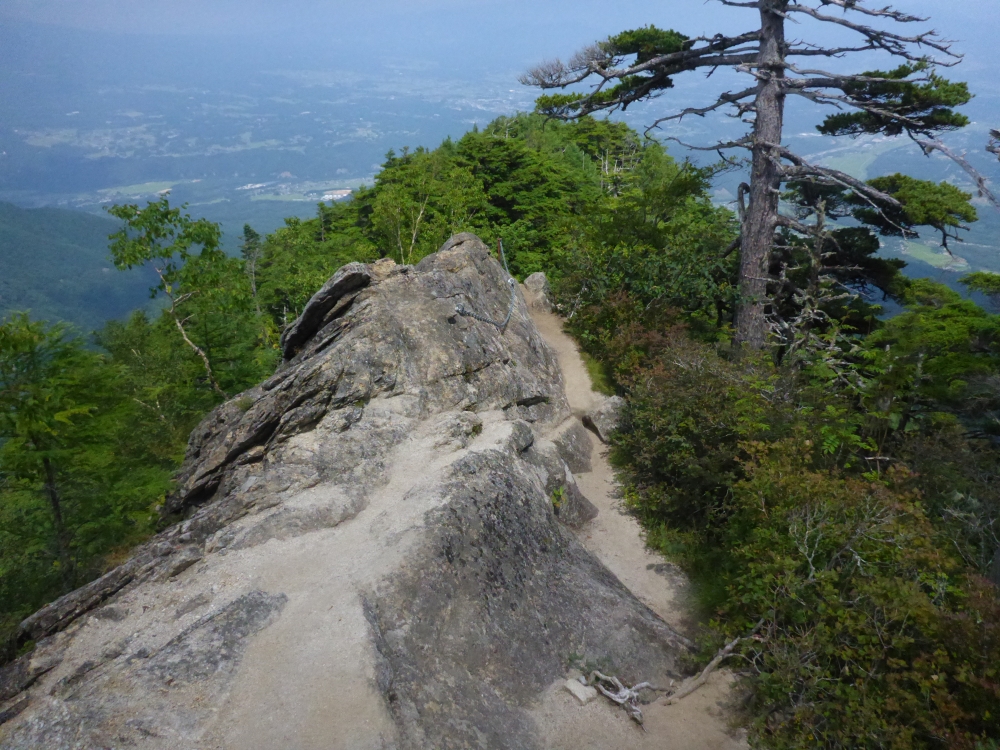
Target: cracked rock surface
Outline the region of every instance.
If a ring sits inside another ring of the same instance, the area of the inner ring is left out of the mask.
[[[31,616],[22,625],[23,637],[38,641],[35,651],[0,669],[0,747],[4,750],[98,748],[531,748],[548,746],[530,707],[574,663],[598,664],[629,681],[674,679],[687,642],[641,602],[577,540],[570,528],[586,527],[597,511],[577,486],[572,472],[589,471],[591,443],[580,421],[571,415],[556,357],[540,336],[520,296],[506,331],[454,313],[458,303],[494,319],[505,315],[510,300],[506,274],[477,237],[459,234],[414,268],[386,262],[346,265],[317,293],[281,340],[285,361],[271,379],[220,406],[195,430],[166,511],[181,520],[137,550],[126,564]]]

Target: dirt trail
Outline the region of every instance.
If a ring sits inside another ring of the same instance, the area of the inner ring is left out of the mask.
[[[748,747],[744,739],[728,727],[726,709],[732,677],[720,670],[701,689],[674,706],[664,706],[661,701],[643,707],[646,733],[603,697],[583,707],[563,688],[564,679],[552,685],[533,714],[546,735],[547,746],[554,750],[564,748],[629,748],[633,750],[672,748],[679,750],[737,750]],[[645,546],[639,524],[621,509],[613,473],[602,445],[592,434],[592,472],[575,475],[582,492],[601,512],[578,533],[583,544],[603,562],[636,596],[673,627],[683,632],[691,627],[686,601],[687,583],[681,571]],[[604,397],[592,390],[590,379],[575,342],[563,330],[559,316],[535,309],[531,314],[545,341],[555,349],[563,372],[569,404],[578,417],[598,404]]]

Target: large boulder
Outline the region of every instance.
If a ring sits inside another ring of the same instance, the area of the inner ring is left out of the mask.
[[[545,273],[537,272],[528,276],[523,283],[525,299],[530,309],[546,312],[551,312],[552,308],[551,293],[551,289]]]
[[[583,416],[583,424],[594,432],[603,443],[608,443],[612,432],[619,427],[626,404],[624,399],[618,396],[605,397],[596,407]]]
[[[596,513],[579,491],[571,470],[588,468],[587,442],[570,415],[556,358],[536,330],[520,295],[505,330],[455,312],[457,304],[491,319],[503,319],[511,300],[507,276],[480,240],[461,234],[413,268],[386,262],[347,265],[324,286],[281,340],[286,360],[271,379],[220,406],[194,431],[175,492],[163,511],[177,523],[136,551],[128,563],[25,620],[22,638],[38,641],[34,651],[0,670],[0,748],[7,750],[90,748],[396,748],[539,747],[542,740],[528,707],[573,664],[599,664],[626,680],[666,683],[678,676],[678,656],[690,645],[640,602],[579,543],[570,529]]]

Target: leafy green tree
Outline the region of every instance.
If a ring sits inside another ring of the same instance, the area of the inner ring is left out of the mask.
[[[457,143],[457,157],[483,185],[488,203],[483,216],[489,239],[503,239],[513,273],[522,277],[537,271],[557,271],[559,254],[579,241],[582,227],[591,209],[604,199],[595,159],[573,142],[570,129],[547,128],[542,118],[521,116],[513,118],[500,118],[483,130],[468,133]]]
[[[157,202],[151,202],[143,209],[133,204],[112,206],[108,212],[123,221],[126,225],[111,237],[111,256],[117,268],[126,269],[151,264],[161,283],[150,292],[154,298],[162,293],[170,305],[165,312],[172,320],[184,341],[202,361],[208,380],[221,397],[226,395],[218,383],[206,350],[191,339],[187,327],[190,317],[184,315],[183,306],[195,295],[220,286],[217,274],[213,272],[226,257],[220,248],[221,230],[219,226],[204,219],[194,220],[180,208],[171,208],[168,197],[164,196]],[[194,262],[193,248],[200,248],[198,263]],[[189,291],[179,291],[182,286],[188,287]]]
[[[291,218],[285,220],[285,226],[264,238],[258,270],[258,287],[260,302],[271,327],[271,338],[275,343],[282,328],[296,319],[310,298],[340,266],[353,261],[370,262],[379,258],[380,254],[373,242],[365,233],[362,225],[367,224],[370,213],[370,191],[360,190],[354,200],[324,208],[322,216],[307,220]]]
[[[898,207],[879,209],[873,208],[857,194],[852,195],[852,202],[860,206],[854,213],[855,218],[878,229],[884,235],[904,236],[916,227],[923,226],[931,227],[941,234],[943,248],[948,249],[949,238],[960,239],[956,230],[968,228],[967,224],[978,220],[977,210],[970,203],[971,195],[946,182],[936,184],[899,174],[871,179],[868,184],[898,201]]]
[[[872,289],[899,300],[907,284],[899,272],[906,265],[901,260],[880,258],[879,236],[917,237],[922,226],[940,231],[945,248],[949,238],[958,239],[957,231],[978,218],[970,195],[947,183],[938,184],[898,174],[871,180],[869,184],[899,201],[897,209],[877,208],[860,192],[837,185],[819,185],[808,182],[792,183],[784,196],[795,212],[785,218],[785,225],[773,250],[769,274],[778,281],[773,285],[771,324],[783,346],[782,356],[804,345],[831,346],[842,330],[869,333],[879,326],[880,307],[870,302]],[[815,333],[832,333],[830,337],[809,340]],[[861,226],[843,226],[846,219]]]
[[[0,324],[0,644],[11,637],[19,620],[41,605],[104,572],[107,561],[153,531],[155,515],[152,507],[164,498],[176,460],[164,461],[149,449],[153,436],[147,428],[148,414],[128,396],[120,367],[86,346],[60,325],[50,327],[19,314]]]
[[[377,176],[369,220],[373,238],[386,253],[392,247],[392,255],[398,257],[400,263],[412,263],[438,249],[450,235],[463,231],[474,231],[482,225],[479,219],[485,208],[486,201],[481,184],[469,170],[458,164],[445,147],[434,152],[419,149],[413,153],[405,152],[401,157],[389,156],[382,172]]]
[[[890,7],[875,7],[866,0],[819,0],[814,4],[789,0],[719,0],[727,7],[753,10],[760,19],[741,34],[692,38],[651,26],[618,34],[578,52],[567,64],[557,60],[534,68],[521,81],[547,90],[564,89],[589,80],[597,81],[589,93],[552,94],[539,97],[537,111],[566,120],[599,111],[613,111],[660,95],[673,86],[673,76],[695,70],[728,67],[753,77],[748,88],[722,93],[715,103],[658,118],[653,127],[688,116],[701,116],[731,106],[739,117],[752,119],[752,130],[746,136],[708,146],[706,150],[749,150],[752,162],[749,184],[740,189],[740,299],[736,315],[736,341],[757,349],[765,345],[768,336],[769,278],[767,273],[777,230],[787,225],[779,211],[779,188],[784,181],[812,181],[849,187],[879,207],[900,210],[897,198],[838,171],[810,163],[783,145],[784,116],[787,97],[798,96],[818,104],[832,104],[852,111],[829,116],[819,128],[831,135],[857,135],[861,133],[905,134],[911,137],[926,136],[964,126],[969,121],[952,110],[972,98],[964,84],[947,82],[934,71],[939,62],[928,56],[936,52],[951,60],[959,57],[931,30],[906,35],[900,27],[924,20]],[[903,65],[893,70],[844,75],[819,69],[815,61],[875,50],[903,60]],[[856,43],[833,48],[786,36],[786,26],[801,19],[833,26],[856,37]]]
[[[996,307],[1000,302],[1000,274],[988,272],[976,272],[962,277],[961,282],[968,287],[970,291],[979,292],[989,297]]]
[[[22,314],[15,316],[0,328],[0,461],[5,482],[42,488],[51,514],[51,543],[55,551],[64,590],[71,590],[76,580],[72,550],[73,539],[65,517],[64,491],[60,481],[61,468],[73,449],[72,440],[77,423],[91,416],[94,406],[88,402],[86,375],[94,369],[92,359],[77,342],[68,339],[66,329],[59,326],[49,329]]]

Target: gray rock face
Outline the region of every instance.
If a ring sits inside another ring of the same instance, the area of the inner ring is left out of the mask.
[[[539,336],[520,297],[507,330],[453,314],[457,303],[502,318],[510,301],[506,275],[484,245],[472,235],[459,235],[414,268],[386,262],[346,265],[319,291],[281,341],[286,360],[272,378],[219,407],[195,430],[167,512],[181,518],[119,568],[26,619],[21,632],[39,643],[33,652],[0,670],[0,747],[4,750],[91,748],[397,748],[538,747],[540,735],[527,706],[575,660],[602,665],[624,678],[664,683],[677,675],[677,657],[688,645],[582,548],[570,530],[596,515],[572,475],[589,468],[589,441],[568,408],[555,356]]]
[[[545,273],[537,272],[527,277],[524,282],[525,298],[530,309],[536,310],[540,310],[548,312],[552,310],[551,293],[551,289]]]
[[[617,428],[620,422],[625,403],[624,399],[618,396],[613,396],[606,399],[598,406],[585,415],[583,419],[583,424],[594,432],[603,443],[607,443],[611,433]]]

